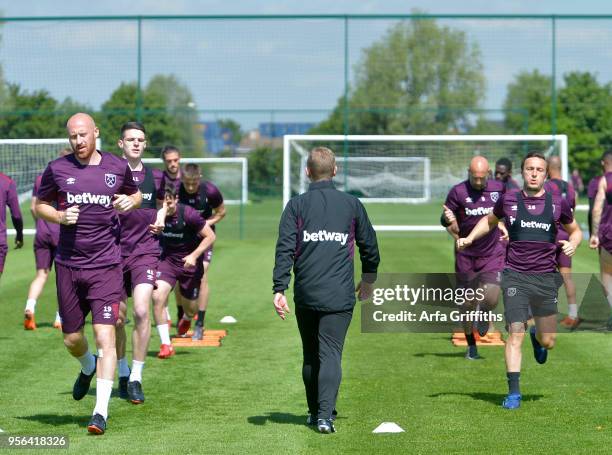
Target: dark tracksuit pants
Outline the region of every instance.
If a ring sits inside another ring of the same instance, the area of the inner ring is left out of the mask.
[[[329,419],[336,405],[336,401],[342,376],[341,361],[344,342],[352,316],[353,310],[337,312],[323,312],[296,306],[295,310],[297,322],[303,344],[303,364],[302,373],[307,399],[310,414],[320,419]]]

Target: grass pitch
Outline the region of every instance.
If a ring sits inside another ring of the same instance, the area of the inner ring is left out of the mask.
[[[220,328],[219,319],[227,314],[237,318],[221,348],[179,349],[175,357],[162,361],[155,357],[160,342],[155,331],[144,371],[145,405],[136,406],[112,397],[107,434],[101,437],[88,436],[86,426],[95,402],[95,381],[89,395],[79,402],[72,401],[71,389],[80,365],[65,352],[60,334],[51,328],[56,302],[53,275],[37,307],[37,332],[23,332],[22,319],[27,289],[34,272],[31,236],[22,250],[11,250],[0,283],[0,429],[13,434],[60,434],[70,437],[70,453],[382,453],[470,453],[485,451],[492,453],[551,452],[556,453],[607,452],[612,424],[608,406],[612,396],[612,344],[608,333],[561,333],[546,365],[536,365],[527,340],[525,344],[522,377],[523,406],[518,411],[506,411],[499,407],[506,389],[502,347],[481,348],[482,361],[464,361],[464,349],[452,347],[449,334],[361,334],[358,307],[346,341],[336,435],[321,435],[304,425],[307,411],[301,378],[301,346],[293,313],[285,323],[276,316],[271,305],[271,274],[279,209],[279,201],[268,201],[245,207],[245,240],[235,240],[235,207],[221,226],[210,273],[211,299],[206,318],[208,328]],[[379,235],[382,272],[452,272],[452,242],[445,234],[383,233]],[[440,213],[437,205],[423,207],[404,206],[393,208],[415,224],[435,224]],[[595,272],[597,265],[596,256],[583,244],[574,262],[576,271]],[[383,421],[394,421],[407,431],[400,434],[375,435],[370,432]],[[388,215],[385,210],[375,206],[370,211],[375,224]]]

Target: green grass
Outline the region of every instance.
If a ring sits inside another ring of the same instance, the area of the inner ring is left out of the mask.
[[[413,205],[407,204],[365,204],[366,209],[373,224],[378,225],[438,225],[442,209],[443,200],[424,204]],[[253,239],[273,236],[277,231],[282,203],[279,199],[265,199],[259,202],[247,204],[242,208],[244,225],[243,233],[244,239]],[[225,237],[239,238],[240,206],[228,206],[228,223],[224,223],[219,226],[220,231]],[[578,211],[576,217],[585,230],[586,228],[587,213],[583,211]],[[405,233],[400,235],[404,237]]]
[[[79,403],[72,400],[70,392],[80,365],[65,352],[60,334],[50,327],[55,309],[55,286],[50,282],[37,307],[39,331],[24,333],[21,323],[27,288],[35,270],[29,236],[24,250],[11,250],[0,283],[0,304],[3,310],[0,320],[0,428],[9,433],[62,434],[70,437],[70,452],[79,453],[390,453],[501,453],[542,452],[569,453],[606,451],[612,424],[609,411],[612,345],[606,333],[562,333],[547,365],[537,365],[531,355],[529,342],[525,345],[522,384],[525,401],[520,411],[506,412],[498,405],[506,391],[502,348],[481,348],[484,361],[468,362],[463,359],[464,349],[451,346],[449,334],[360,334],[360,312],[356,312],[345,346],[344,375],[339,401],[338,434],[323,436],[304,425],[306,407],[301,376],[301,346],[294,316],[283,322],[275,315],[271,303],[271,274],[278,217],[278,200],[245,207],[247,240],[237,241],[230,234],[237,219],[231,210],[222,227],[211,269],[211,302],[207,316],[208,328],[220,328],[219,319],[228,314],[238,318],[221,348],[179,349],[176,357],[163,361],[154,357],[160,341],[154,332],[144,374],[145,405],[135,406],[115,398],[111,401],[108,433],[102,437],[89,437],[85,428],[96,399],[93,391]],[[380,233],[381,272],[452,272],[452,241],[444,234]],[[435,203],[428,207],[398,206],[394,209],[423,219],[417,223],[435,224],[439,211]],[[595,272],[597,265],[596,256],[583,245],[575,261],[576,271]],[[370,432],[383,421],[395,421],[407,431],[401,434],[375,435]],[[385,217],[385,211],[372,207],[372,218]]]

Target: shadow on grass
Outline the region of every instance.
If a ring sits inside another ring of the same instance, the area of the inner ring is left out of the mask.
[[[434,357],[449,358],[463,358],[465,355],[465,351],[460,351],[462,352],[454,352],[432,353],[416,353],[412,356],[422,358],[430,356]]]
[[[302,414],[298,415],[280,412],[270,412],[266,415],[251,416],[246,419],[250,424],[262,426],[268,423],[287,424],[301,426],[309,428],[316,432],[317,430],[316,426],[310,426],[306,425],[306,420],[307,416]]]
[[[96,383],[92,382],[92,386],[87,393],[86,396],[94,397],[95,399],[96,395],[96,391],[95,384]],[[57,394],[62,395],[68,395],[72,397],[72,391],[66,391],[64,392],[60,392]]]
[[[186,351],[180,350],[176,350],[175,348],[175,356],[172,357],[178,356],[189,355],[192,353]],[[148,351],[147,353],[147,357],[152,358],[157,358],[157,353],[158,355],[159,350],[155,351]],[[168,359],[159,359],[162,360],[170,360]]]
[[[54,328],[53,325],[53,323],[47,322],[36,322],[37,329],[38,328]],[[59,334],[63,333],[60,331],[62,330],[56,329]]]
[[[111,397],[120,399],[119,395],[118,384],[113,388],[112,392]],[[91,387],[89,391],[87,392],[86,396],[92,397],[95,398],[96,396],[96,391],[95,387]],[[70,391],[66,391],[68,392],[59,392],[59,395],[68,395],[72,396],[72,392]]]
[[[457,396],[464,396],[472,398],[476,400],[488,402],[496,405],[500,406],[503,400],[506,396],[506,394],[493,393],[481,392],[463,393],[455,392],[442,392],[436,394],[428,395],[429,398],[435,398],[454,395]],[[538,401],[544,396],[540,394],[528,394],[522,396],[522,402],[533,401]]]
[[[79,425],[79,427],[86,427],[92,415],[79,415],[81,416],[70,414],[66,415],[58,414],[35,414],[35,415],[15,417],[18,419],[32,421],[48,425],[55,426],[74,425],[75,423]]]

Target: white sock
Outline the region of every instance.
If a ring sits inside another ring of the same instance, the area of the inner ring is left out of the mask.
[[[60,323],[62,322],[61,318],[58,311],[57,313],[56,311],[55,321]]]
[[[577,313],[578,311],[577,304],[568,304],[568,316],[574,319],[576,319],[578,315]]]
[[[82,368],[82,372],[87,375],[92,374],[96,367],[95,358],[92,353],[88,351],[87,353],[82,356],[77,358],[81,364]]]
[[[167,319],[169,322],[171,319],[171,317],[168,307],[165,308]]]
[[[113,385],[113,381],[106,379],[97,379],[96,386],[96,404],[94,409],[93,414],[100,414],[106,421],[108,414],[108,406],[112,391]]]
[[[25,311],[29,311],[32,313],[34,313],[37,302],[37,300],[35,299],[27,299],[26,304]]]
[[[145,362],[137,361],[138,360],[133,360],[132,367],[129,380],[130,382],[137,381],[141,383],[142,383],[142,372],[144,365]]]
[[[161,324],[156,326],[161,340],[161,344],[167,344],[167,345],[171,344],[170,339],[169,333],[169,329],[167,324]]]
[[[128,363],[125,357],[124,357],[118,360],[118,373],[119,377],[126,377],[130,376],[130,371],[128,365]]]

